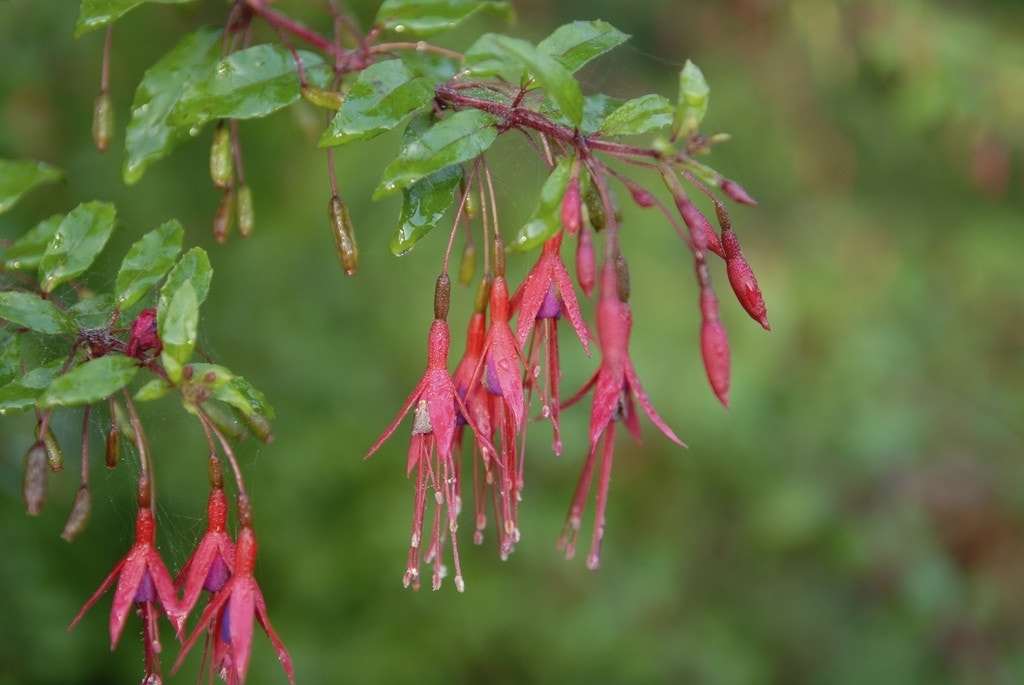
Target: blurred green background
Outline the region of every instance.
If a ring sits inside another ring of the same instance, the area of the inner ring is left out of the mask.
[[[90,147],[91,104],[98,87],[102,31],[72,40],[77,2],[0,2],[0,156],[43,159],[68,171],[67,184],[36,191],[0,221],[0,235],[15,237],[44,217],[93,198],[117,202],[122,227],[107,255],[112,270],[134,238],[175,216],[186,226],[186,242],[208,248],[216,273],[202,323],[204,348],[266,392],[278,411],[276,443],[241,447],[262,546],[258,576],[301,683],[1024,683],[1024,275],[1024,9],[1019,2],[754,0],[712,1],[522,0],[515,34],[535,40],[572,18],[606,18],[634,40],[585,73],[587,88],[625,97],[656,91],[673,98],[680,64],[692,57],[712,85],[707,130],[734,134],[709,160],[761,201],[757,208],[736,208],[732,218],[765,294],[773,330],[765,334],[729,297],[722,268],[715,271],[733,350],[732,410],[718,407],[699,364],[697,296],[686,250],[657,214],[627,208],[624,246],[633,269],[634,361],[658,410],[691,447],[678,451],[645,421],[642,447],[620,434],[601,571],[589,572],[582,557],[566,563],[554,547],[582,461],[587,417],[583,406],[565,415],[566,454],[550,457],[546,425],[532,431],[520,548],[504,563],[490,544],[474,548],[463,523],[464,593],[402,590],[413,490],[404,475],[406,428],[368,463],[361,459],[422,373],[433,286],[444,241],[439,232],[400,260],[387,254],[398,203],[367,201],[398,136],[353,145],[338,152],[341,185],[357,225],[362,255],[359,277],[346,279],[336,261],[325,215],[329,192],[323,153],[315,149],[318,114],[302,107],[241,127],[248,179],[255,192],[257,224],[253,239],[213,245],[209,227],[219,196],[208,184],[208,130],[128,188],[120,181],[121,142],[103,157]],[[27,519],[20,500],[21,458],[31,439],[31,416],[0,421],[0,684],[135,682],[143,670],[133,622],[116,653],[107,651],[108,595],[71,635],[64,628],[130,543],[135,465],[93,470],[95,508],[89,529],[71,546],[58,537],[78,480],[73,466],[54,478],[44,516]],[[161,547],[173,567],[186,557],[203,527],[206,452],[200,436],[173,400],[148,415],[157,466]],[[120,23],[114,41],[113,94],[122,127],[140,74],[190,26],[220,20],[225,4],[139,8]],[[520,139],[494,149],[505,226],[515,226],[532,211],[543,172]],[[267,640],[258,632],[250,683],[285,683]],[[565,344],[566,392],[584,382],[593,363]],[[483,18],[441,41],[458,48],[499,24]],[[459,291],[452,319],[458,348],[473,292]],[[57,423],[68,455],[76,453],[78,414]],[[194,656],[171,682],[194,682],[199,656]],[[368,22],[375,3],[359,0],[355,11]],[[509,270],[521,275],[532,258],[513,257]],[[165,668],[177,652],[167,634]]]

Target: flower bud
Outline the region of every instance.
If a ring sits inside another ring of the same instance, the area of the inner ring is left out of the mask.
[[[222,119],[215,130],[211,146],[209,163],[212,182],[216,188],[225,189],[230,185],[233,172],[233,162],[231,146],[231,135],[228,127]]]
[[[301,86],[300,91],[302,97],[313,105],[333,110],[339,110],[345,100],[344,96],[341,92],[319,88],[306,84]]]
[[[112,469],[116,467],[119,461],[120,455],[120,447],[121,433],[115,420],[111,424],[106,439],[105,464],[108,469]]]
[[[48,453],[45,443],[40,439],[31,445],[24,458],[24,469],[22,491],[27,513],[33,516],[39,515],[46,498],[47,486],[47,469]]]
[[[266,444],[273,442],[275,437],[269,420],[261,414],[257,413],[246,413],[242,412],[241,415],[250,433],[258,439]]]
[[[734,292],[740,303],[751,317],[766,329],[771,330],[766,313],[766,306],[756,279],[749,264],[741,253],[727,260],[727,273]]]
[[[581,222],[581,206],[580,185],[578,177],[570,178],[562,203],[561,210],[561,221],[564,228],[570,236],[576,236],[579,231]]]
[[[447,273],[442,273],[438,278],[435,285],[434,308],[434,315],[436,320],[446,320],[450,309],[450,304],[451,282]]]
[[[465,186],[465,182],[464,179],[460,187],[464,196],[463,205],[463,211],[465,216],[471,220],[475,219],[479,214],[479,205],[478,196],[471,191],[466,193]]]
[[[71,510],[62,532],[61,537],[68,542],[72,542],[85,528],[88,522],[91,512],[91,494],[87,485],[84,484],[79,487],[74,498]]]
[[[458,278],[459,284],[465,287],[471,284],[475,274],[476,258],[475,245],[471,242],[467,241],[462,252]]]
[[[722,179],[719,187],[730,198],[739,203],[753,206],[758,203],[737,183],[727,179]]]
[[[587,297],[591,297],[594,290],[596,278],[596,257],[591,232],[587,227],[583,226],[578,234],[576,256],[575,260],[577,279],[582,290]]]
[[[241,184],[236,191],[236,207],[239,236],[243,238],[249,238],[252,234],[254,223],[254,213],[251,187],[246,184]]]
[[[338,259],[346,276],[355,275],[358,265],[358,247],[355,240],[354,230],[347,206],[336,194],[331,197],[329,208],[329,216],[336,244]]]
[[[713,391],[721,403],[728,409],[729,404],[728,393],[730,382],[730,352],[726,330],[719,319],[717,300],[710,288],[704,288],[699,296],[702,316],[701,337],[701,349],[704,366]]]
[[[102,153],[108,150],[114,126],[112,101],[109,92],[104,91],[99,94],[94,102],[92,130],[93,140],[95,148],[98,152]]]
[[[633,201],[639,206],[645,208],[649,208],[656,205],[654,195],[648,190],[636,184],[629,184],[629,188]]]
[[[691,238],[698,249],[707,249],[724,258],[726,254],[718,235],[707,218],[687,197],[676,195],[674,200],[680,214],[691,233]]]
[[[51,471],[56,472],[62,471],[64,467],[64,455],[56,437],[48,425],[46,429],[40,436],[37,425],[37,439],[42,440],[45,446],[47,454],[47,461]]]
[[[603,203],[597,190],[595,185],[591,184],[583,199],[587,209],[589,222],[595,231],[602,231],[606,225],[606,218]]]
[[[231,230],[234,220],[234,210],[235,206],[233,189],[228,188],[222,197],[214,217],[213,228],[213,234],[215,241],[221,244],[225,243]]]

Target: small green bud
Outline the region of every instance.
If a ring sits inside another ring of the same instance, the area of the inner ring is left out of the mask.
[[[231,135],[228,127],[222,119],[215,130],[210,153],[210,168],[211,178],[215,187],[222,189],[227,188],[230,184],[233,173],[233,162],[231,146]]]
[[[240,237],[247,238],[251,236],[254,224],[254,212],[251,187],[246,184],[241,184],[236,191],[236,207],[238,227]]]
[[[120,447],[121,433],[116,424],[113,420],[108,432],[106,441],[105,464],[107,468],[112,469],[116,467],[119,461],[120,455]]]
[[[465,287],[471,284],[475,274],[476,260],[476,254],[475,245],[471,242],[467,241],[463,250],[460,264],[458,280],[460,284]]]
[[[225,192],[220,202],[214,217],[213,228],[213,234],[215,241],[222,244],[226,242],[232,228],[234,221],[235,202],[233,189],[228,188]]]
[[[261,414],[257,413],[248,414],[243,412],[239,412],[249,431],[258,439],[267,444],[272,443],[275,437],[269,420]]]
[[[332,195],[329,206],[329,217],[336,245],[339,261],[346,275],[351,276],[357,272],[359,254],[348,206],[336,195]]]
[[[114,125],[112,100],[109,93],[105,91],[99,94],[94,102],[92,132],[95,149],[102,154],[108,150],[112,135]]]
[[[24,458],[24,469],[22,491],[27,513],[33,516],[38,516],[46,499],[47,487],[47,470],[48,453],[45,443],[40,439],[31,445]]]
[[[319,88],[314,86],[304,85],[300,89],[301,95],[304,99],[316,106],[334,110],[340,109],[345,100],[344,96],[341,92]]]
[[[47,452],[47,461],[51,471],[56,472],[62,471],[64,467],[64,456],[62,450],[56,437],[48,425],[46,429],[40,436],[37,425],[37,438],[43,441]]]

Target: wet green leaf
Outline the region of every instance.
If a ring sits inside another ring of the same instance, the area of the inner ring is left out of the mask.
[[[17,376],[21,371],[21,351],[20,336],[11,333],[5,328],[0,328],[0,386],[7,383]]]
[[[576,71],[593,59],[613,49],[629,39],[629,35],[620,31],[606,21],[577,21],[561,26],[536,46],[539,51],[554,58],[571,73]]]
[[[13,291],[2,291],[0,295],[0,318],[36,332],[50,335],[67,334],[73,335],[77,333],[77,327],[70,317],[58,309],[51,301],[42,299],[37,294]]]
[[[562,157],[549,175],[541,189],[537,208],[532,218],[519,232],[509,248],[518,251],[527,251],[538,246],[561,228],[562,201],[572,175],[572,157]],[[581,190],[585,186],[581,178]]]
[[[4,213],[16,204],[24,194],[41,185],[62,179],[64,175],[62,171],[46,163],[32,160],[6,160],[0,159],[0,214]]]
[[[174,291],[168,294],[168,305],[157,309],[158,331],[163,345],[162,360],[170,378],[175,383],[180,380],[181,368],[191,357],[196,343],[199,312],[199,306],[195,290],[190,280],[185,280]]]
[[[54,379],[39,399],[38,404],[43,408],[58,406],[78,406],[93,403],[108,397],[122,388],[130,382],[140,368],[134,359],[119,355],[108,355],[87,361]]]
[[[64,359],[56,359],[36,368],[0,387],[0,415],[12,412],[22,411],[35,407],[39,398],[55,377],[64,364]]]
[[[494,118],[480,110],[462,110],[431,126],[419,137],[404,144],[397,158],[386,167],[383,178],[374,193],[375,199],[394,193],[431,174],[448,166],[470,160],[486,151],[498,136]]]
[[[509,2],[503,1],[469,0],[385,0],[378,11],[375,24],[393,32],[421,36],[429,35],[452,28],[482,10],[490,10],[510,22],[514,20],[514,12]]]
[[[686,139],[699,128],[706,114],[709,96],[709,88],[700,69],[688,59],[680,73],[678,101],[676,107],[672,127],[672,140]]]
[[[195,0],[83,0],[73,36],[78,37],[93,30],[103,27],[115,21],[132,9],[142,4],[150,3],[159,4],[184,4]]]
[[[297,67],[292,52],[277,44],[259,44],[231,54],[204,77],[189,84],[167,118],[168,125],[197,127],[220,118],[242,119],[263,117],[293,103],[301,98]],[[327,87],[332,74],[320,56],[308,51],[299,51],[308,82],[317,87]]]
[[[177,221],[172,220],[145,235],[132,245],[122,263],[116,279],[115,290],[116,303],[119,310],[123,310],[135,303],[169,271],[181,249],[183,237],[183,229]]]
[[[130,120],[126,128],[125,153],[122,169],[122,176],[126,184],[133,184],[139,180],[148,166],[166,156],[176,147],[192,135],[190,127],[167,124],[167,117],[188,86],[212,73],[220,57],[222,38],[222,30],[205,27],[187,35],[155,64],[146,71],[135,93]]]
[[[133,396],[135,400],[140,402],[151,401],[164,397],[170,390],[173,386],[169,385],[168,382],[160,378],[155,378],[141,386]]]
[[[459,183],[463,175],[461,167],[457,165],[452,165],[431,174],[403,189],[403,204],[398,227],[390,243],[390,250],[395,256],[405,254],[420,240],[436,227],[437,223],[445,213],[457,200]]]
[[[178,262],[171,270],[164,284],[161,288],[158,301],[158,308],[163,309],[167,307],[174,292],[186,281],[190,282],[195,293],[198,307],[202,305],[208,293],[212,274],[212,270],[208,256],[202,248],[194,247],[183,255]]]
[[[478,75],[476,65],[481,65],[488,70],[492,69],[495,63],[501,63],[522,69],[522,83],[543,88],[548,98],[561,110],[572,125],[579,126],[582,120],[584,100],[580,87],[570,71],[556,59],[525,41],[496,34],[485,34],[465,54],[465,66]]]
[[[601,133],[609,136],[642,134],[654,130],[662,129],[672,124],[675,109],[669,100],[660,95],[650,94],[627,101],[607,116],[599,129]]]
[[[66,215],[59,214],[42,221],[27,232],[10,246],[3,256],[5,269],[36,270],[47,247]]]
[[[42,290],[48,294],[58,285],[71,280],[85,272],[92,264],[104,247],[114,227],[115,209],[112,204],[93,201],[79,205],[64,218],[48,244],[39,264],[39,279]]]
[[[434,97],[434,87],[431,81],[419,75],[402,60],[395,59],[376,63],[361,72],[348,91],[344,102],[318,144],[322,147],[344,144],[356,140],[372,138],[395,127],[408,115],[426,105]]]

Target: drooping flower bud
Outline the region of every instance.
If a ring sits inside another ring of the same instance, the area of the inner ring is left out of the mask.
[[[261,414],[257,413],[241,413],[242,418],[250,432],[258,439],[266,444],[270,444],[275,438],[272,428],[268,419]]]
[[[74,498],[71,510],[62,532],[61,537],[68,542],[72,542],[85,528],[90,517],[91,511],[91,494],[87,485],[84,484],[79,487]]]
[[[634,183],[628,185],[633,200],[639,207],[648,208],[655,206],[655,197],[650,191]]]
[[[561,221],[564,228],[570,236],[576,236],[580,229],[581,221],[581,204],[580,185],[578,177],[572,177],[569,182],[562,202],[561,211]]]
[[[603,203],[595,185],[591,184],[583,198],[587,210],[589,223],[595,231],[599,231],[603,230],[607,222]]]
[[[586,226],[582,226],[578,236],[575,260],[577,279],[581,289],[588,298],[592,296],[596,280],[596,258],[591,231]]]
[[[719,187],[730,198],[739,203],[752,206],[758,203],[737,183],[728,179],[722,179]]]
[[[48,455],[45,443],[40,439],[31,445],[24,458],[24,470],[22,490],[23,499],[25,503],[27,514],[34,516],[39,515],[46,498],[47,488],[47,465]]]
[[[224,120],[220,120],[215,130],[211,146],[209,163],[211,178],[214,186],[219,189],[226,189],[230,185],[233,173],[233,161],[231,145],[231,132]]]
[[[766,307],[763,297],[752,269],[742,253],[735,232],[730,227],[723,230],[722,239],[726,257],[727,273],[732,288],[739,302],[753,319],[762,325],[766,330],[771,330],[766,313]]]
[[[37,439],[42,440],[46,448],[48,464],[52,472],[59,472],[63,470],[64,466],[64,455],[57,439],[49,425],[40,435],[39,430],[39,426],[37,426],[36,435]]]
[[[463,249],[460,264],[458,280],[460,285],[465,287],[471,284],[475,274],[476,260],[476,254],[475,245],[471,242],[467,240]]]
[[[120,447],[121,433],[117,425],[116,420],[112,420],[111,425],[107,434],[105,456],[105,464],[108,469],[112,469],[116,467],[119,461],[120,455]]]
[[[464,215],[471,220],[476,219],[479,214],[479,204],[478,197],[471,189],[467,192],[464,178],[460,185],[460,189],[464,197],[463,206]]]
[[[92,129],[93,140],[95,149],[102,154],[108,150],[114,126],[112,100],[108,91],[103,91],[97,97],[94,102]]]
[[[346,276],[353,276],[357,272],[359,256],[358,247],[356,243],[354,229],[347,205],[336,194],[331,197],[329,208],[329,215],[333,234],[335,239],[338,258]]]
[[[434,308],[434,315],[436,320],[446,320],[449,312],[450,306],[451,280],[447,273],[442,273],[438,278],[435,285]]]
[[[213,228],[213,234],[215,241],[221,244],[225,243],[229,235],[234,222],[234,212],[235,208],[234,193],[233,189],[229,188],[225,191],[219,204],[214,217]]]
[[[254,226],[254,213],[252,193],[251,187],[247,184],[241,184],[236,191],[236,207],[239,235],[241,238],[249,238],[252,234]]]
[[[674,195],[674,201],[680,214],[691,233],[691,238],[698,249],[706,249],[724,258],[726,254],[718,235],[705,215],[684,195]]]
[[[719,319],[717,299],[710,288],[703,288],[700,297],[700,307],[702,316],[701,337],[701,349],[704,366],[713,391],[721,403],[728,409],[729,404],[728,393],[730,382],[730,352],[726,330]]]

